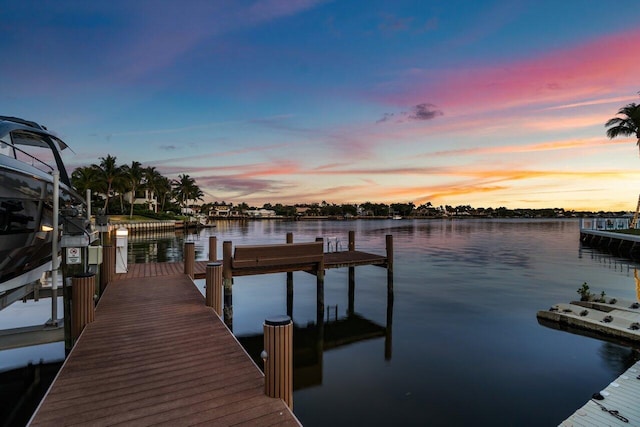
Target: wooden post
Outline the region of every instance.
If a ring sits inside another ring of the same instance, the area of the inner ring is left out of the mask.
[[[215,236],[210,236],[209,239],[209,261],[213,262],[217,261],[217,237]]]
[[[287,302],[286,300],[287,308],[287,314],[289,317],[293,317],[293,272],[287,272],[286,280],[287,292]],[[286,244],[293,244],[293,233],[289,231],[286,235]]]
[[[207,264],[206,273],[206,305],[213,308],[216,314],[220,317],[222,314],[222,285],[223,287],[222,263],[218,262],[211,262]]]
[[[224,318],[224,322],[229,329],[229,330],[233,331],[233,313],[232,290],[232,283],[233,283],[231,262],[232,256],[232,241],[223,241],[223,275],[224,297],[223,312]]]
[[[116,248],[112,245],[104,245],[103,248],[103,261],[100,267],[100,295],[102,295],[106,289],[107,285],[112,281],[115,274]]]
[[[385,360],[389,361],[392,357],[392,334],[393,312],[394,299],[393,286],[393,274],[388,273],[388,281],[387,304],[386,316],[385,339]]]
[[[232,241],[223,241],[223,276],[225,283],[225,287],[230,285],[230,281],[232,278],[231,262],[232,254]]]
[[[194,242],[186,242],[184,245],[184,274],[188,275],[192,279],[194,278],[195,256],[195,247]]]
[[[91,273],[84,273],[72,276],[72,314],[71,331],[73,341],[77,340],[85,325],[94,321],[94,301],[95,279],[95,274]]]
[[[348,234],[348,251],[355,251],[355,231],[351,230]]]
[[[265,319],[263,327],[264,333],[264,349],[261,355],[264,362],[265,384],[265,394],[270,397],[282,399],[292,410],[293,408],[293,321],[287,316],[276,316],[271,318]]]
[[[393,236],[391,235],[386,235],[386,244],[387,264],[387,268],[389,272],[393,272],[393,256],[394,258],[393,249]]]
[[[317,319],[322,319],[324,316],[324,263],[323,261],[318,264],[316,273],[317,283]],[[315,242],[323,242],[323,237],[317,237]]]
[[[355,267],[348,267],[348,316],[351,316],[355,314],[355,302],[354,304],[355,296]]]

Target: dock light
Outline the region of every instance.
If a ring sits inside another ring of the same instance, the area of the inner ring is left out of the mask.
[[[116,230],[116,273],[126,273],[128,270],[128,229],[124,227],[121,227]]]
[[[260,356],[264,363],[266,363],[267,357],[268,359],[268,355],[266,351],[267,350],[263,350],[260,355]]]
[[[42,224],[41,227],[41,231],[45,232],[49,232],[53,231],[53,227],[49,225],[45,224]]]

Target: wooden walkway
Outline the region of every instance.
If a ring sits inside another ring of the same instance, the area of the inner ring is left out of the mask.
[[[30,422],[31,426],[47,426],[90,425],[94,426],[125,425],[145,426],[154,425],[178,426],[195,425],[301,425],[282,400],[264,396],[264,376],[212,309],[205,306],[203,298],[191,281],[182,274],[182,262],[162,265],[132,264],[128,273],[109,284],[96,310],[95,320],[86,327]]]
[[[604,398],[600,400],[592,399],[567,419],[559,425],[563,427],[576,426],[592,427],[609,426],[640,426],[640,405],[638,405],[638,396],[640,396],[640,361],[635,364],[598,394]]]

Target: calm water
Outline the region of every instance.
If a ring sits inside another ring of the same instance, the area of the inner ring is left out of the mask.
[[[181,259],[183,240],[196,242],[196,259],[207,259],[209,232],[218,236],[218,254],[225,239],[237,244],[284,243],[286,232],[293,232],[295,241],[312,241],[316,236],[337,237],[345,248],[349,229],[356,232],[356,249],[384,254],[385,234],[394,235],[395,259],[393,304],[388,304],[386,270],[368,265],[355,268],[355,293],[350,305],[348,269],[327,270],[325,282],[325,316],[321,334],[316,324],[315,276],[294,272],[293,319],[297,329],[294,411],[305,426],[348,425],[435,425],[450,426],[487,425],[557,425],[633,363],[639,353],[629,348],[539,325],[535,312],[559,302],[567,302],[577,297],[576,291],[585,280],[594,292],[636,300],[636,286],[633,274],[636,264],[580,247],[577,220],[436,220],[378,221],[306,222],[219,222],[216,228],[177,237],[159,235],[150,240],[131,237],[130,262]],[[260,352],[262,321],[268,316],[287,313],[286,274],[234,278],[232,329],[255,359]]]

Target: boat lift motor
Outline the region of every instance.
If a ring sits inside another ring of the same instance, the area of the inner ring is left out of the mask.
[[[128,270],[127,258],[128,256],[128,231],[126,227],[121,227],[116,230],[116,273],[126,273]]]
[[[60,242],[60,247],[66,249],[66,255],[65,262],[67,265],[72,264],[86,264],[86,248],[90,245],[92,236],[90,230],[90,222],[85,218],[79,215],[78,209],[73,208],[64,208],[60,210],[63,225],[62,236]]]

